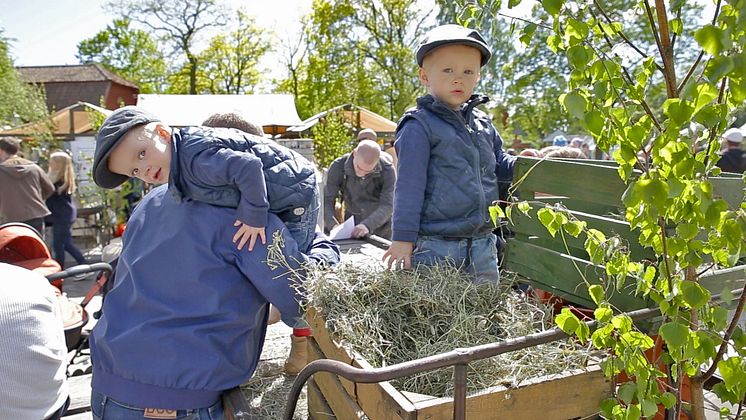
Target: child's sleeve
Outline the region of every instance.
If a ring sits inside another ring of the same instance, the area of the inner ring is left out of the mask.
[[[237,251],[234,255],[242,272],[252,283],[266,300],[276,306],[282,315],[283,322],[297,328],[306,327],[302,318],[303,312],[299,304],[303,296],[302,281],[305,280],[307,264],[327,265],[332,266],[339,262],[340,258],[339,248],[322,234],[317,235],[307,256],[299,251],[295,242],[289,235],[286,229],[282,229],[281,221],[273,217],[268,226],[270,239],[267,245],[257,245],[253,252],[249,253]],[[275,247],[280,250],[285,263],[280,263],[269,258],[269,247]],[[279,231],[284,241],[283,247],[271,241],[277,240],[271,232]]]
[[[206,184],[217,186],[229,185],[238,189],[240,197],[236,212],[236,218],[245,224],[256,227],[266,227],[269,207],[262,163],[260,159],[251,153],[237,151],[225,148],[206,151],[195,157],[192,163],[192,172]]]
[[[415,243],[419,230],[421,212],[423,207],[430,153],[430,145],[427,132],[420,122],[413,117],[402,122],[396,136],[395,144],[398,160],[397,166],[398,170],[394,193],[394,207],[392,221],[392,240]]]

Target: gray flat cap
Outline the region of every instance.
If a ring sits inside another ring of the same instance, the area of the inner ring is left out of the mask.
[[[126,106],[116,110],[105,119],[96,136],[96,145],[92,170],[93,178],[96,184],[103,188],[111,189],[117,187],[131,177],[124,175],[116,174],[110,171],[108,167],[108,160],[109,156],[120,140],[129,130],[137,126],[153,122],[161,121],[160,119],[151,113],[141,108],[134,106]]]
[[[426,55],[436,49],[442,46],[455,44],[471,46],[479,50],[481,54],[481,66],[485,65],[491,57],[491,52],[485,40],[476,30],[467,28],[460,25],[452,24],[438,26],[428,32],[422,40],[419,45],[416,52],[416,58],[418,64],[421,68]]]

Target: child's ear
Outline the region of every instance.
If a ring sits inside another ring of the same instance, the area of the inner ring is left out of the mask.
[[[427,73],[424,68],[420,67],[418,72],[419,78],[420,81],[423,86],[425,86],[429,87],[429,80],[427,74]]]
[[[161,137],[165,142],[170,143],[171,141],[171,133],[166,126],[158,122],[155,128],[155,131],[159,137]]]

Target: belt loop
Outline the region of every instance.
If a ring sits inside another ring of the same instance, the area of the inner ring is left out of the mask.
[[[473,238],[467,238],[466,251],[466,252],[465,266],[468,271],[471,264],[471,255]]]

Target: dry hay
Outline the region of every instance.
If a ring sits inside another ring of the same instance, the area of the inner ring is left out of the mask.
[[[308,304],[320,312],[326,321],[326,327],[374,366],[381,367],[449,351],[458,348],[490,343],[545,330],[553,327],[550,308],[511,289],[509,280],[503,279],[501,287],[490,284],[477,286],[466,279],[457,269],[447,266],[401,271],[386,270],[376,265],[365,266],[342,263],[331,271],[321,271],[309,276],[306,285]],[[586,366],[588,353],[565,340],[513,352],[469,363],[467,390],[473,392],[497,385],[515,386],[528,379]],[[447,396],[453,393],[452,368],[427,372],[393,381],[400,390],[436,396]]]

